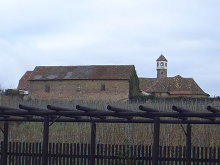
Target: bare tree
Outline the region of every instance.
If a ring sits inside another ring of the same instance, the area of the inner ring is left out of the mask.
[[[0,84],[0,92],[1,94],[4,90],[4,86],[3,88],[1,81]]]

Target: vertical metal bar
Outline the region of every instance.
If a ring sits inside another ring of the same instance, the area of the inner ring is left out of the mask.
[[[188,165],[189,164],[190,165],[191,163],[191,126],[189,123],[187,126],[187,134],[186,149],[186,164]]]
[[[43,149],[42,162],[43,164],[41,165],[47,165],[48,163],[48,152],[49,136],[49,117],[44,117],[44,125],[43,140]]]
[[[111,146],[112,145],[108,144],[108,165],[111,165],[111,160],[114,160],[112,159],[114,158],[111,159]],[[112,162],[113,162],[114,161],[112,161]]]
[[[154,120],[154,139],[153,154],[153,165],[158,165],[158,162],[159,158],[158,160],[159,152],[159,142],[160,126],[160,119],[159,117],[155,117]]]
[[[4,137],[3,141],[4,139],[3,146],[3,165],[7,165],[7,158],[8,144],[8,123],[6,122],[4,122]]]
[[[95,165],[95,152],[96,142],[95,144],[96,136],[96,124],[97,123],[93,122],[91,124],[91,154],[90,165]]]

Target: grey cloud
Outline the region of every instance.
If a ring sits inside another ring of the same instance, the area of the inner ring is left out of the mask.
[[[29,1],[23,0],[16,2],[9,0],[1,3],[0,10],[0,22],[2,23],[0,27],[0,55],[3,62],[0,68],[0,78],[3,86],[9,87],[16,87],[21,76],[28,70],[33,70],[36,65],[81,65],[104,64],[135,64],[139,76],[144,77],[156,77],[156,60],[162,52],[168,60],[168,75],[173,76],[179,74],[186,77],[194,77],[207,93],[220,95],[220,90],[215,91],[209,86],[217,85],[220,66],[218,63],[219,59],[220,39],[220,24],[218,20],[220,13],[219,7],[220,2],[216,0],[204,1],[206,0],[194,0],[196,1],[184,0],[177,1],[171,0],[108,0],[104,1],[100,0],[65,1],[51,0],[46,1],[38,0]],[[210,79],[217,83],[210,83]],[[215,66],[214,67],[207,67],[207,65]]]

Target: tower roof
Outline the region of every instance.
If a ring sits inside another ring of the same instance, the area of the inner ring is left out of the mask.
[[[169,61],[161,54],[160,57],[155,61]]]

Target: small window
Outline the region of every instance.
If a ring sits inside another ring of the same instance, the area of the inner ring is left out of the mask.
[[[159,62],[157,62],[157,68],[159,66]]]
[[[102,84],[101,87],[101,91],[105,91],[105,84]]]
[[[45,92],[50,92],[50,86],[49,85],[45,85]]]
[[[77,91],[81,91],[81,87],[79,83],[77,86]]]
[[[167,67],[167,63],[165,63],[166,68]]]
[[[164,63],[162,62],[161,61],[160,66],[164,66]]]

